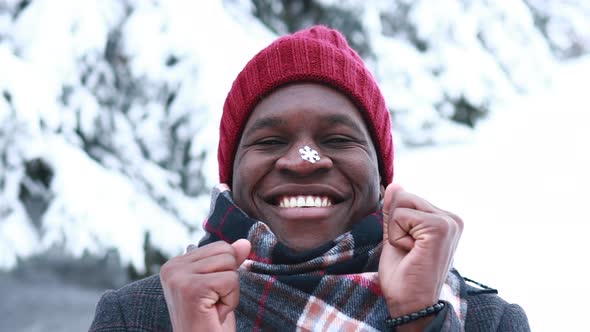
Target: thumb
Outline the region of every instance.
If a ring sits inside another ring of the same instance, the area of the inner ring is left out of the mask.
[[[400,185],[396,183],[392,183],[387,186],[387,187],[385,191],[383,202],[383,207],[384,213],[385,213],[389,216],[391,216],[391,211],[390,210],[394,201],[394,198],[397,193],[404,190],[401,185]]]
[[[236,260],[238,264],[238,266],[242,264],[246,259],[250,253],[251,249],[251,243],[246,239],[240,239],[231,244],[233,248],[236,256]]]
[[[393,246],[406,251],[410,251],[414,245],[414,240],[400,225],[397,220],[394,220],[394,210],[398,207],[396,201],[396,196],[404,190],[400,184],[392,183],[386,187],[383,203],[383,237],[386,242]]]
[[[395,195],[399,192],[404,190],[399,184],[395,183],[390,183],[387,187],[384,194],[382,210],[383,216],[384,235],[384,239],[387,240],[388,232],[388,228],[393,212],[394,207],[393,204]]]

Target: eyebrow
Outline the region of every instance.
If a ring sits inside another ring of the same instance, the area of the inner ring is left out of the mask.
[[[271,128],[276,128],[284,125],[286,122],[285,120],[279,117],[264,117],[266,118],[257,119],[248,130],[244,132],[243,136],[248,136],[253,134],[257,131],[262,129]],[[330,125],[338,125],[338,124],[347,126],[359,132],[363,132],[362,128],[360,127],[358,123],[352,120],[349,116],[338,114],[334,115],[329,115],[322,118],[321,121]]]
[[[245,132],[244,132],[243,136],[247,136],[251,135],[257,131],[262,129],[269,128],[275,128],[280,126],[284,124],[285,122],[284,120],[278,117],[264,117],[266,118],[257,119],[249,129]]]
[[[357,122],[353,121],[350,117],[345,115],[338,114],[336,115],[330,115],[321,120],[331,125],[335,125],[340,124],[350,127],[355,130],[359,132],[363,132],[362,128],[361,128]]]

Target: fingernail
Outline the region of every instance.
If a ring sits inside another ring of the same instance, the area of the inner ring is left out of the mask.
[[[197,247],[197,246],[193,244],[189,244],[186,248],[185,254],[190,252],[198,248]]]

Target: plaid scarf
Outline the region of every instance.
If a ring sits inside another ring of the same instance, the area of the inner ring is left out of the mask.
[[[247,238],[252,244],[251,253],[238,270],[240,278],[240,303],[235,311],[238,331],[274,330],[279,331],[369,331],[388,330],[383,321],[390,316],[380,288],[377,271],[382,245],[382,214],[378,212],[370,215],[355,224],[352,230],[322,246],[302,253],[294,252],[279,241],[265,223],[252,219],[233,203],[231,193],[225,185],[221,185],[213,190],[210,215],[204,223],[206,234],[199,244],[201,246],[221,240],[231,243],[241,238]],[[453,304],[460,321],[464,321],[466,306],[460,295],[458,277],[450,272],[441,298]]]

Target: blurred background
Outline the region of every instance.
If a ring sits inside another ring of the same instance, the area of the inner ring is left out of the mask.
[[[391,111],[396,148],[394,181],[444,209],[456,212],[467,224],[454,265],[465,276],[498,289],[501,296],[526,308],[533,331],[581,330],[589,292],[588,252],[590,167],[588,87],[590,83],[590,2],[583,0],[339,0],[212,0],[208,1],[120,0],[0,0],[0,295],[0,331],[87,331],[101,292],[157,272],[162,263],[202,236],[201,223],[208,211],[210,189],[217,181],[218,124],[224,99],[238,71],[257,52],[277,36],[319,23],[341,30],[376,75]]]

